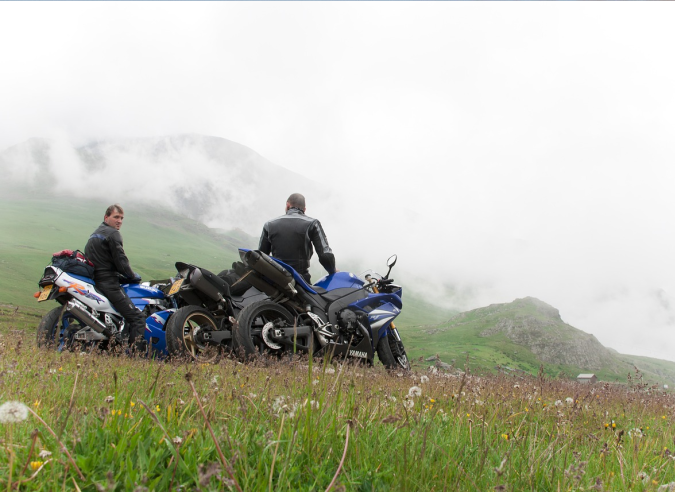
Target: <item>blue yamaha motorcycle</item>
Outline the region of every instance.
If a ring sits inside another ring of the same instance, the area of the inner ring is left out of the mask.
[[[400,368],[408,370],[410,365],[398,331],[392,322],[402,308],[402,287],[393,284],[389,276],[397,258],[395,254],[386,262],[389,270],[384,277],[372,273],[360,278],[352,273],[338,272],[324,277],[311,286],[290,266],[257,250],[240,249],[240,257],[247,270],[242,277],[259,291],[265,293],[270,299],[254,302],[243,308],[237,317],[233,327],[234,347],[248,356],[262,354],[279,355],[287,352],[306,353],[315,356],[354,358],[372,364],[375,352],[384,366],[390,369]]]

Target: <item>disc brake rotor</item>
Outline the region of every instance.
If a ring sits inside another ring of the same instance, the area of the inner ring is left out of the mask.
[[[271,330],[274,329],[274,323],[271,321],[265,324],[262,329],[262,337],[265,344],[270,348],[274,350],[279,350],[283,346],[275,342],[271,339],[270,334]]]

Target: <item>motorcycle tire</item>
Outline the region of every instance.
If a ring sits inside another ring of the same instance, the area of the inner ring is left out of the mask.
[[[397,341],[394,337],[388,335],[379,340],[377,348],[377,353],[380,360],[385,367],[389,370],[400,369],[409,370],[410,366],[404,349],[402,343]]]
[[[60,306],[53,309],[43,316],[37,328],[36,339],[38,348],[44,348],[55,349],[59,351],[67,350],[71,348],[73,344],[73,335],[83,327],[78,320],[68,313],[64,313],[64,308]]]
[[[263,355],[280,355],[287,350],[280,344],[276,344],[264,335],[264,331],[270,322],[280,320],[293,327],[294,317],[287,309],[280,305],[271,301],[263,300],[251,304],[242,309],[233,328],[234,349],[236,353],[245,358]],[[307,346],[307,341],[303,340],[302,344]]]
[[[217,363],[221,358],[223,351],[223,346],[206,343],[202,334],[206,331],[217,331],[217,325],[212,315],[205,309],[198,306],[188,306],[178,309],[168,320],[166,326],[166,337],[168,353],[173,357],[188,357],[200,363]]]

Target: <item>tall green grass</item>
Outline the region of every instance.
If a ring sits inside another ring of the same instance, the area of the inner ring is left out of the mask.
[[[1,424],[0,489],[43,490],[345,490],[656,490],[675,481],[674,441],[675,397],[644,385],[637,374],[630,385],[585,385],[543,377],[485,376],[433,373],[386,373],[380,364],[372,368],[296,358],[243,364],[228,357],[216,365],[153,361],[79,352],[59,353],[36,349],[29,332],[0,330],[0,403],[15,399],[29,406],[42,421],[31,415],[24,422]]]

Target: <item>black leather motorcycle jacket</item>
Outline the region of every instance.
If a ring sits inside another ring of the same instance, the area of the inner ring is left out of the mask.
[[[119,231],[103,222],[94,232],[90,237],[85,247],[85,256],[93,262],[95,270],[94,276],[96,281],[112,279],[118,279],[119,274],[123,275],[131,279],[135,275],[124,252],[122,237]]]
[[[308,272],[312,255],[312,244],[316,251],[321,264],[329,274],[336,272],[335,259],[319,220],[306,216],[303,211],[297,208],[290,208],[285,215],[275,218],[264,225],[259,244],[259,250],[280,260],[294,268],[298,273],[303,274]]]

